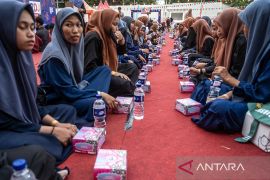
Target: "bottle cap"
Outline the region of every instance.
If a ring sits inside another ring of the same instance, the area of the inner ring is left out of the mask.
[[[96,98],[99,99],[103,98],[102,97],[100,94],[96,94]]]
[[[12,166],[14,169],[14,170],[18,171],[24,169],[26,166],[26,160],[24,159],[17,159],[13,161]]]
[[[139,82],[137,82],[136,85],[136,87],[141,87],[143,85]]]

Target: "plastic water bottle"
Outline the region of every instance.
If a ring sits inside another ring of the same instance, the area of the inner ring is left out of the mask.
[[[139,83],[137,83],[136,86],[136,88],[134,92],[134,116],[135,120],[142,120],[144,117],[144,94],[145,96],[143,89],[142,90],[142,85]]]
[[[106,107],[105,103],[102,99],[101,95],[97,94],[96,97],[97,98],[94,103],[93,106],[94,123],[94,127],[101,128],[105,128],[106,124],[106,120],[105,122],[106,116]]]
[[[145,85],[146,77],[146,76],[145,72],[141,72],[138,77],[138,81],[141,85]]]
[[[27,164],[25,159],[18,159],[13,161],[12,166],[14,170],[14,171],[12,175],[11,180],[36,180],[35,174],[29,169],[27,168]]]
[[[222,79],[219,77],[221,76],[215,75],[213,81],[212,80],[212,85],[210,86],[210,90],[207,98],[207,102],[209,102],[217,98],[219,95],[221,88]]]
[[[183,80],[185,81],[189,81],[190,79],[190,70],[188,66],[185,66],[183,70]]]

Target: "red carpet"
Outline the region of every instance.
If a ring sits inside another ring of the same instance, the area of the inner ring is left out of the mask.
[[[167,52],[172,48],[172,40],[167,38],[167,45],[163,48],[161,58],[161,65],[155,67],[153,72],[148,76],[151,82],[152,90],[151,94],[147,94],[145,98],[145,118],[141,121],[135,121],[133,129],[127,132],[123,144],[121,146],[124,133],[124,127],[125,115],[109,115],[108,120],[107,135],[105,143],[102,148],[105,149],[125,149],[128,153],[128,180],[155,180],[176,179],[176,158],[183,156],[235,156],[240,155],[249,156],[256,155],[261,156],[268,155],[256,147],[252,144],[240,144],[234,141],[234,138],[239,136],[239,134],[230,135],[207,132],[199,128],[191,122],[190,117],[186,117],[175,110],[175,99],[189,97],[190,94],[181,94],[179,91],[179,80],[177,77],[177,70],[176,66],[172,66]],[[87,180],[92,179],[93,167],[97,156],[93,155],[78,154],[74,153],[70,157],[63,165],[70,167],[71,173],[68,180]],[[37,59],[41,55],[35,55]]]

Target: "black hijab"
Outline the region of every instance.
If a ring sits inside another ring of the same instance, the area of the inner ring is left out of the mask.
[[[1,71],[0,80],[1,87],[0,90],[0,111],[1,111],[15,118],[20,121],[28,123],[38,123],[40,119],[36,103],[37,86],[36,85],[36,76],[33,63],[31,51],[22,51],[18,50],[16,43],[16,38],[17,24],[19,20],[21,14],[24,10],[28,11],[34,20],[34,14],[31,5],[22,3],[14,0],[1,0],[0,3],[0,61],[0,73]],[[5,120],[0,119],[1,122]]]

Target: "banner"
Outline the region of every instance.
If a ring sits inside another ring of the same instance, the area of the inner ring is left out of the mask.
[[[36,16],[41,14],[45,24],[55,23],[56,12],[55,5],[55,0],[19,0],[22,2],[31,4],[31,5],[33,8],[35,15]]]

